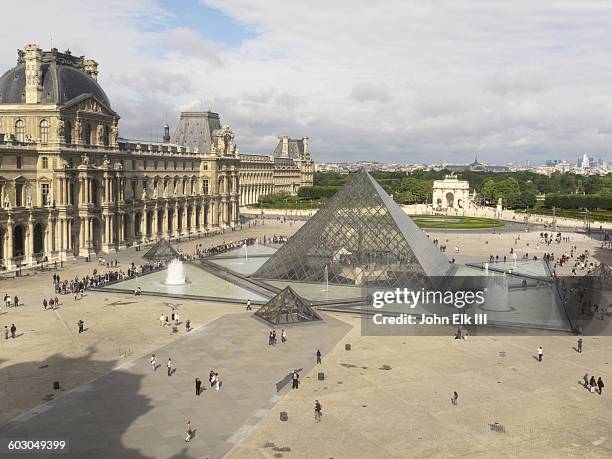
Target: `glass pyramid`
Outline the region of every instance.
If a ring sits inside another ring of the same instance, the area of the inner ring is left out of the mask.
[[[274,325],[316,321],[322,319],[316,311],[290,287],[288,286],[258,310],[254,315]]]
[[[358,285],[373,287],[411,287],[428,285],[428,277],[442,277],[447,275],[452,267],[451,263],[366,171],[362,170],[353,174],[344,186],[273,255],[252,277],[266,279]]]
[[[181,257],[180,255],[170,244],[167,240],[161,239],[148,250],[143,256],[143,258],[149,261],[167,261]]]

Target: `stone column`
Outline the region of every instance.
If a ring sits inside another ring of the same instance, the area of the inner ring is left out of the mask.
[[[6,225],[7,231],[7,249],[5,252],[5,263],[7,267],[13,267],[14,245],[14,237],[13,239],[14,226],[9,214],[9,218]]]
[[[179,235],[178,226],[178,206],[175,202],[173,212],[172,233],[175,237]]]
[[[169,232],[168,227],[168,205],[167,202],[164,206],[163,212],[162,225],[162,236],[165,238],[169,238],[171,233]]]

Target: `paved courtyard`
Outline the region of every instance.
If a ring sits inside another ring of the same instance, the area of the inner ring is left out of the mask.
[[[612,341],[609,337],[585,338],[585,353],[574,352],[575,337],[473,337],[462,343],[443,337],[360,337],[359,318],[350,314],[331,314],[326,324],[289,329],[289,344],[272,349],[267,346],[268,327],[245,314],[244,306],[187,300],[181,301],[106,292],[89,293],[81,301],[63,295],[60,310],[42,311],[41,298],[52,296],[51,271],[0,281],[0,293],[18,294],[25,305],[0,311],[0,325],[16,323],[18,339],[0,340],[0,427],[0,437],[69,435],[76,457],[198,458],[227,456],[232,458],[311,457],[438,457],[468,455],[479,457],[611,457],[612,402],[606,387],[602,396],[590,394],[578,383],[585,373],[601,376],[610,386]],[[511,246],[520,254],[564,253],[577,244],[576,254],[588,249],[596,261],[611,263],[610,251],[601,249],[598,239],[571,232],[571,242],[546,246],[539,244],[539,227],[528,233],[516,230],[494,235],[492,230],[444,232],[430,231],[430,237],[441,240],[460,263],[486,261],[490,254],[507,254]],[[192,253],[197,243],[206,246],[245,237],[293,233],[301,224],[268,220],[265,225],[178,244],[185,253]],[[170,302],[179,308],[182,320],[189,318],[196,330],[187,335],[182,325],[176,335],[158,324],[159,313],[169,311]],[[205,383],[212,368],[221,372],[225,385],[220,392],[208,390],[197,400],[193,392],[196,375]],[[276,383],[293,368],[304,368],[300,390],[276,392]],[[87,275],[95,268],[104,273],[105,267],[80,261],[58,270],[63,278]],[[145,248],[140,253],[131,249],[111,256],[124,270],[130,262],[141,263]],[[317,381],[313,354],[321,346],[325,381]],[[323,422],[315,425],[311,406],[317,398],[323,403]],[[196,434],[192,444],[183,443],[186,419],[191,419]],[[175,362],[177,373],[167,378],[164,366],[169,354]],[[154,351],[163,367],[153,373],[147,361]],[[539,344],[545,348],[545,361],[540,365],[533,357]],[[454,408],[449,400],[454,389],[460,393],[460,405]],[[83,318],[87,331],[79,336],[75,323]],[[289,412],[288,422],[279,421],[279,410]],[[62,390],[53,391],[52,381],[60,381]],[[343,350],[346,342],[353,345],[351,352]],[[460,246],[459,254],[452,253],[454,245]]]
[[[151,368],[148,355],[125,364],[116,370],[53,401],[21,416],[0,431],[2,437],[37,438],[43,436],[69,439],[74,457],[103,458],[115,457],[120,458],[221,457],[247,433],[249,428],[268,412],[280,398],[277,394],[277,385],[294,369],[309,369],[315,364],[317,348],[326,354],[351,328],[346,324],[330,317],[323,323],[287,328],[288,342],[269,347],[267,340],[270,327],[246,313],[225,316],[155,351],[160,367],[155,371]],[[218,371],[222,376],[222,390],[213,390],[207,383],[209,370]],[[197,434],[190,444],[184,443],[186,420],[190,421]],[[199,397],[195,396],[194,381],[197,376],[202,380],[207,390]],[[165,365],[170,356],[177,370],[168,377]]]

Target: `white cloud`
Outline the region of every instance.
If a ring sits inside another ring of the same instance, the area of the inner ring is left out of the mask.
[[[28,27],[17,21],[5,21],[1,30],[0,69],[14,65],[16,48],[35,41],[48,49],[51,34],[54,45],[94,57],[100,64],[100,81],[121,117],[121,134],[126,136],[156,138],[165,119],[175,126],[180,110],[213,108],[236,130],[240,149],[246,152],[270,152],[278,135],[309,136],[317,160],[368,159],[414,162],[442,160],[470,161],[476,151],[483,161],[502,162],[576,156],[577,151],[608,157],[612,106],[608,95],[612,93],[611,33],[612,4],[595,1],[569,2],[412,1],[358,2],[348,0],[296,2],[265,0],[215,0],[205,1],[256,32],[254,37],[233,48],[211,40],[203,23],[201,30],[169,23],[168,18],[179,13],[163,10],[171,4],[154,0],[60,1],[40,15],[40,3],[24,0],[5,9],[6,17],[28,17]]]

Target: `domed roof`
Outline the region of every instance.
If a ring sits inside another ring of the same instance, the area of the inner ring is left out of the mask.
[[[110,109],[110,103],[104,91],[98,83],[84,71],[83,58],[72,56],[69,52],[60,53],[55,49],[50,50],[43,52],[41,65],[42,73],[42,94],[41,103],[62,105],[83,94],[92,94]],[[17,65],[3,74],[0,78],[0,104],[20,104],[25,103],[25,63],[23,59],[23,54],[20,50]]]

